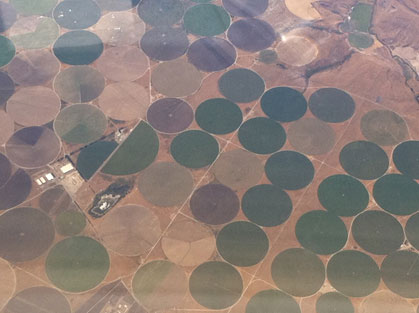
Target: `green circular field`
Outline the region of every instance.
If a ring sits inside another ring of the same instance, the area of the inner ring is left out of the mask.
[[[251,298],[247,304],[245,313],[301,313],[300,307],[294,298],[278,290],[271,289],[269,290],[264,290],[259,292]]]
[[[115,149],[119,145],[114,141],[98,141],[83,149],[80,153],[77,159],[77,168],[83,178],[90,179],[103,163]]]
[[[251,221],[263,227],[271,227],[279,225],[285,222],[290,217],[293,207],[291,199],[287,193],[275,185],[264,184],[262,185],[257,185],[247,190],[242,199],[242,209],[247,218]]]
[[[394,149],[393,154],[393,161],[398,170],[402,173],[410,177],[415,179],[419,179],[419,141],[407,141],[400,144]]]
[[[396,218],[385,212],[376,210],[368,210],[357,216],[353,222],[352,227],[352,234],[357,243],[365,250],[371,253],[381,255],[385,255],[399,249],[404,241],[404,235],[403,228]]]
[[[275,152],[282,148],[286,140],[286,134],[284,128],[278,123],[272,119],[261,117],[255,117],[243,123],[238,132],[238,138],[243,147],[252,152],[259,154],[270,154]]]
[[[230,16],[223,7],[212,4],[199,4],[189,8],[185,13],[183,21],[186,31],[195,35],[206,36],[213,36],[218,35],[226,31],[230,24],[231,20]]]
[[[325,280],[325,269],[324,265],[317,255],[310,251],[298,248],[292,248],[282,252],[276,256],[272,263],[271,270],[272,277],[278,288],[294,296],[303,297],[309,296],[315,294],[322,286]]]
[[[232,132],[239,128],[240,124],[242,123],[243,117],[241,110],[234,102],[223,98],[215,98],[204,101],[200,104],[196,110],[195,114],[195,118],[199,126],[204,130],[210,133],[217,134],[227,134]]]
[[[0,35],[0,68],[8,64],[12,60],[15,55],[16,51],[16,49],[12,41],[6,37]]]
[[[316,303],[316,312],[319,313],[354,313],[354,306],[349,298],[337,292],[330,292],[324,294],[319,297]]]
[[[218,310],[228,308],[237,302],[242,295],[243,287],[243,282],[240,273],[231,265],[225,262],[211,261],[199,265],[191,274],[189,282],[189,289],[192,296],[199,304],[209,309]]]
[[[261,99],[261,106],[265,114],[271,118],[278,121],[283,122],[289,122],[294,121],[299,119],[306,113],[307,109],[307,102],[302,93],[294,89],[287,87],[275,87],[265,92]]]
[[[419,184],[407,176],[398,174],[389,174],[382,177],[375,182],[373,190],[373,195],[375,200],[379,206],[388,212],[397,215],[409,215],[418,211],[419,209]]]
[[[378,287],[380,280],[380,270],[374,260],[368,255],[358,251],[352,250],[345,250],[334,255],[329,261],[327,265],[327,277],[332,286],[337,290],[347,296],[352,297],[364,297],[374,292]]]
[[[54,128],[57,134],[66,142],[74,144],[86,144],[98,140],[104,133],[108,125],[106,116],[98,107],[88,104],[73,104],[63,109],[56,118],[54,122]]]
[[[419,250],[419,213],[416,213],[409,218],[406,224],[405,229],[406,236],[411,245],[415,247],[415,248]]]
[[[45,266],[47,275],[51,282],[58,288],[70,292],[82,292],[93,288],[103,281],[107,274],[110,266],[109,256],[105,248],[97,241],[89,237],[79,236],[65,239],[57,243],[50,251],[47,258]]]
[[[295,232],[298,240],[302,246],[318,254],[325,255],[331,254],[342,249],[346,243],[348,236],[346,226],[340,218],[334,214],[326,211],[316,210],[304,214],[298,221],[295,228]]]
[[[56,5],[58,1],[59,0],[40,0],[36,1],[28,0],[10,0],[10,3],[15,7],[18,12],[24,15],[43,15],[50,12]]]
[[[177,135],[173,140],[170,147],[170,151],[175,161],[184,166],[190,168],[201,168],[209,165],[214,162],[218,155],[219,151],[219,146],[216,139],[207,133],[199,130],[189,130]]]
[[[62,211],[56,218],[55,221],[55,227],[58,233],[64,236],[73,236],[78,234],[83,231],[86,225],[86,220],[84,214],[80,212],[74,210]]]
[[[222,75],[218,82],[220,92],[228,99],[234,102],[241,103],[248,103],[256,100],[261,97],[265,89],[265,83],[263,79],[255,72],[248,69],[242,68],[236,68],[238,69],[233,69],[227,72]]]
[[[269,248],[269,239],[263,230],[259,227],[252,223],[244,221],[237,221],[224,226],[218,234],[216,243],[218,251],[223,258],[228,262],[234,265],[243,267],[252,266],[261,262],[267,253]]]
[[[318,197],[320,202],[328,211],[344,217],[355,216],[366,208],[369,202],[369,193],[361,182],[351,176],[338,174],[329,177],[322,181],[318,188]]]
[[[140,18],[146,23],[155,27],[162,26],[169,26],[179,21],[182,17],[184,13],[184,6],[180,0],[142,0],[138,7],[137,7]]]

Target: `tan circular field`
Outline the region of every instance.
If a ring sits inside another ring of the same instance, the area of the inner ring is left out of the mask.
[[[150,101],[149,91],[139,84],[132,82],[120,82],[107,85],[99,98],[99,105],[103,112],[109,117],[113,119],[127,121],[141,118],[145,118]]]
[[[41,86],[34,87],[26,87],[19,90],[8,100],[6,108],[7,112],[14,121],[19,124],[25,126],[40,126],[49,122],[55,118],[60,111],[61,104],[60,99],[54,91],[48,88]]]
[[[120,207],[115,207],[104,217],[103,222],[99,225],[98,232],[106,247],[121,255],[132,256],[143,254],[148,252],[158,240],[161,234],[161,229],[159,220],[155,214],[150,209],[136,205],[128,205]]]
[[[10,138],[14,131],[14,123],[11,117],[5,111],[1,110],[0,111],[0,145],[4,144]]]
[[[0,259],[0,275],[2,283],[1,285],[0,283],[0,310],[3,308],[10,299],[14,293],[16,285],[16,277],[14,271],[10,265],[7,261],[1,258]]]
[[[133,81],[143,76],[149,67],[149,62],[148,58],[142,50],[135,46],[123,46],[119,47],[112,47],[107,49],[96,62],[97,69],[107,78],[114,81]]]
[[[362,302],[359,313],[414,313],[415,311],[414,306],[405,299],[391,292],[385,290],[373,294],[369,296]]]
[[[318,54],[318,49],[315,43],[304,37],[300,36],[288,35],[287,34],[282,37],[282,41],[278,44],[276,48],[278,56],[278,59],[284,63],[294,66],[303,66],[308,64],[315,60]]]
[[[145,25],[138,15],[128,12],[112,12],[103,16],[95,26],[93,26],[93,30],[102,40],[104,44],[115,46],[121,46],[130,45],[138,42],[145,32]]]
[[[321,16],[317,10],[312,6],[312,2],[314,2],[314,0],[285,0],[285,3],[289,11],[293,14],[302,19],[308,20],[312,20],[316,19],[321,18]]]
[[[210,259],[215,250],[215,237],[212,231],[206,226],[191,220],[176,221],[171,225],[169,229],[162,239],[161,243],[163,251],[170,261],[182,266],[196,266]]]

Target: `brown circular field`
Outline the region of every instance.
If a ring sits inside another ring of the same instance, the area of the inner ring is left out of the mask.
[[[107,78],[114,81],[133,81],[143,76],[149,67],[149,62],[148,58],[142,50],[135,46],[122,46],[118,47],[112,47],[107,49],[96,62],[97,69]]]
[[[365,298],[360,307],[359,313],[414,313],[416,312],[413,305],[401,297],[391,292],[384,290],[375,293]]]
[[[152,71],[151,79],[153,87],[160,93],[169,97],[185,97],[192,94],[200,88],[202,79],[201,73],[191,64],[183,60],[175,60],[161,63]]]
[[[61,212],[67,210],[71,203],[71,198],[62,186],[59,185],[45,191],[40,197],[39,200],[39,207],[45,212],[51,216],[56,216]]]
[[[32,186],[32,179],[23,169],[19,169],[8,179],[7,183],[0,188],[0,210],[5,210],[16,206],[23,202],[27,198],[30,193]]]
[[[20,89],[8,100],[6,110],[10,117],[17,123],[24,126],[40,126],[49,122],[55,118],[60,111],[61,103],[57,94],[52,90],[48,88],[40,86],[28,87]]]
[[[143,254],[149,251],[158,240],[161,234],[160,222],[156,215],[149,209],[138,205],[128,205],[114,208],[104,217],[102,222],[99,226],[98,232],[103,241],[105,246],[118,254],[131,256]]]
[[[29,50],[23,51],[16,55],[12,61],[8,66],[8,72],[11,78],[18,84],[22,86],[29,86],[42,85],[53,79],[60,69],[60,63],[52,53],[45,49],[46,50]]]
[[[9,263],[5,260],[0,258],[0,275],[2,283],[0,286],[0,311],[12,296],[15,290],[16,284],[16,278],[14,270],[12,268]]]
[[[62,313],[71,313],[71,308],[69,303],[65,296],[55,289],[41,286],[33,287],[21,291],[10,300],[6,307],[6,312],[11,313],[45,313],[49,312]]]
[[[284,63],[294,66],[303,66],[308,64],[315,60],[318,54],[318,49],[316,45],[308,39],[300,36],[290,35],[285,34],[282,38],[282,41],[278,44],[276,48],[279,60]]]
[[[0,145],[4,144],[12,135],[14,131],[14,123],[11,117],[4,111],[0,110]]]
[[[217,180],[221,183],[235,190],[243,189],[247,189],[257,184],[260,180],[264,171],[264,167],[261,160],[254,154],[241,149],[237,149],[222,153],[213,166],[212,170]]]
[[[103,16],[95,26],[93,26],[93,30],[102,40],[104,44],[115,46],[124,46],[138,43],[140,39],[145,32],[145,25],[138,15],[130,12],[112,12]]]
[[[194,183],[192,175],[188,169],[173,162],[158,162],[160,163],[155,163],[142,172],[139,178],[138,186],[140,191],[147,200],[153,204],[158,206],[167,207],[184,204],[183,203],[192,192]]]
[[[131,82],[119,82],[117,83],[107,85],[99,98],[99,105],[103,112],[109,117],[113,119],[127,121],[141,118],[145,118],[148,107],[150,103],[149,91],[139,84]]]
[[[44,166],[50,163],[56,159],[60,153],[61,145],[60,140],[54,132],[48,128],[37,126],[23,128],[14,133],[12,137],[6,142],[6,154],[10,160],[20,167],[27,168],[36,168]]]
[[[332,149],[335,143],[336,137],[334,130],[326,123],[315,118],[304,118],[292,123],[289,128],[287,133],[289,142],[298,151],[310,155],[318,155],[327,153]]]
[[[162,249],[169,260],[179,265],[188,267],[192,266],[196,266],[210,259],[215,250],[215,237],[213,232],[206,226],[191,220],[180,221],[174,222],[163,237],[161,241]]]
[[[35,259],[44,253],[51,245],[54,239],[55,233],[54,225],[49,217],[45,213],[38,209],[27,207],[20,207],[8,211],[0,216],[0,257],[12,262],[23,262]]]

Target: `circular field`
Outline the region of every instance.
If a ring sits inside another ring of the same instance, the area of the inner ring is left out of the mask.
[[[278,59],[282,62],[294,66],[298,67],[307,65],[313,62],[317,57],[319,52],[317,45],[310,40],[304,37],[291,35],[286,34],[281,42],[277,45],[276,49],[278,54]]]
[[[190,200],[190,206],[192,213],[196,219],[207,224],[218,225],[226,223],[232,220],[238,213],[240,206],[240,201],[235,192],[226,186],[219,184],[208,184],[196,190],[193,194]]]
[[[413,305],[405,299],[387,290],[383,290],[373,294],[367,297],[361,304],[360,309],[360,313],[380,313],[384,312],[389,313],[415,313],[416,311]]]
[[[225,262],[211,261],[202,264],[195,269],[190,276],[189,285],[189,289],[192,296],[198,303],[209,309],[217,310],[226,308],[231,306],[237,302],[241,296],[243,289],[243,282],[240,273],[231,265]]]
[[[201,73],[191,64],[183,60],[176,60],[172,61],[161,63],[152,71],[151,78],[152,86],[160,93],[168,97],[185,97],[194,93],[200,88],[202,79]]]
[[[183,17],[184,11],[183,3],[179,0],[143,0],[138,7],[138,13],[141,19],[146,23],[152,26],[158,27],[159,26],[169,26],[179,21]]]
[[[60,72],[56,77],[54,81],[54,89],[63,101],[71,103],[80,103],[89,102],[97,98],[102,92],[105,86],[105,80],[102,74],[93,68],[88,66],[77,66],[68,68]]]
[[[150,125],[143,121],[138,124],[138,125],[131,133],[127,139],[123,142],[105,165],[102,170],[103,173],[113,175],[128,175],[136,173],[148,167],[156,158],[159,148],[159,140],[157,135]]]
[[[133,278],[132,287],[134,295],[140,303],[150,309],[159,310],[170,309],[181,303],[187,292],[187,278],[183,269],[168,261],[160,260],[152,261],[140,267]]]
[[[123,11],[131,9],[131,8],[136,7],[141,0],[121,0],[117,1],[111,0],[96,0],[97,4],[101,7],[102,10],[113,11]]]
[[[283,189],[290,190],[297,190],[305,187],[310,184],[314,177],[314,167],[310,160],[304,155],[294,151],[281,151],[270,156],[265,165],[265,172],[268,178],[273,184],[278,186]]]
[[[252,17],[260,15],[265,12],[269,5],[269,1],[267,0],[251,1],[253,0],[223,0],[223,5],[226,10],[233,16],[248,17]]]
[[[220,92],[228,99],[234,102],[243,103],[248,103],[256,100],[261,97],[265,89],[265,83],[263,79],[255,72],[244,68],[237,68],[229,71],[222,75],[218,82]]]
[[[242,199],[242,209],[247,218],[251,221],[263,227],[271,227],[279,225],[285,222],[290,217],[293,207],[291,199],[285,191],[274,185],[262,184],[264,185],[257,185],[247,190]]]
[[[408,135],[408,129],[406,123],[402,117],[395,113],[391,111],[387,110],[373,110],[364,115],[361,120],[361,129],[362,133],[366,139],[375,143],[379,145],[387,146],[391,145],[395,145],[406,139]]]
[[[323,207],[327,209],[329,212],[337,214],[337,215],[346,217],[350,216],[354,216],[363,211],[368,206],[369,200],[369,193],[363,184],[356,179],[348,175],[337,174],[329,177],[322,181],[318,188],[318,193],[317,191],[318,198]]]
[[[10,116],[4,111],[0,111],[0,145],[2,145],[7,142],[7,141],[12,135],[14,131],[14,126],[15,128],[14,122]],[[1,80],[0,83],[1,85]]]
[[[304,214],[298,221],[295,228],[295,232],[298,240],[303,247],[321,255],[329,255],[342,249],[346,243],[348,236],[346,226],[340,218],[333,214],[325,211],[315,210]]]
[[[175,161],[186,167],[195,169],[207,166],[213,163],[217,157],[219,152],[219,145],[216,139],[207,133],[199,130],[189,130],[177,135],[173,140],[170,147],[171,154]]]
[[[6,110],[10,117],[17,123],[24,126],[41,126],[53,120],[57,116],[60,111],[61,105],[60,99],[54,91],[48,88],[41,86],[37,86],[35,87],[27,87],[19,89],[7,102]]]
[[[116,148],[119,145],[113,141],[96,141],[96,142],[83,149],[80,153],[77,159],[77,169],[82,177],[86,179],[90,179]]]
[[[304,297],[315,294],[321,287],[325,280],[325,268],[322,262],[317,255],[307,250],[298,248],[292,248],[282,252],[276,256],[272,263],[271,269],[272,277],[275,283],[280,289],[293,296]]]
[[[180,205],[184,203],[193,190],[194,182],[192,175],[189,170],[173,162],[161,162],[153,164],[141,173],[138,183],[139,190],[146,200],[157,206],[168,207]]]
[[[107,78],[114,81],[133,81],[143,76],[149,67],[149,61],[147,57],[138,47],[132,46],[122,46],[120,47],[110,47],[106,49],[99,59],[95,63],[98,70]]]
[[[340,153],[339,159],[342,167],[347,173],[357,178],[365,180],[372,180],[384,175],[388,168],[389,164],[388,156],[384,150],[374,143],[367,141],[355,141],[344,146]]]
[[[385,255],[399,249],[403,243],[405,238],[403,228],[398,221],[398,220],[389,214],[382,211],[374,210],[369,210],[357,216],[353,222],[352,227],[352,234],[357,243],[365,250],[371,253],[381,255]]]
[[[387,256],[382,263],[381,268],[382,279],[388,288],[395,293],[405,298],[419,298],[419,274],[418,262],[419,256],[417,253],[410,251],[397,251]]]
[[[0,274],[2,278],[2,286],[0,286],[0,309],[4,309],[3,308],[8,302],[13,295],[15,291],[16,285],[16,275],[13,269],[9,263],[7,261],[0,258]]]
[[[208,37],[199,39],[190,46],[188,50],[188,58],[189,62],[196,66],[199,70],[207,72],[213,72],[222,70],[227,68],[233,64],[236,60],[236,51],[233,45],[226,40],[216,37]]]
[[[184,30],[180,28],[162,27],[156,27],[146,32],[141,39],[140,44],[141,48],[145,53],[148,56],[152,59],[162,61],[166,61],[173,60],[180,57],[185,54],[189,46],[189,41],[187,34]]]
[[[223,258],[226,261],[236,266],[245,267],[256,265],[262,261],[268,252],[269,246],[269,239],[263,230],[254,224],[246,221],[237,221],[224,226],[217,235],[217,248],[219,253]]]
[[[6,142],[6,154],[11,161],[20,167],[29,168],[38,168],[49,164],[57,158],[61,149],[61,144],[59,139],[53,131],[45,127],[36,126],[32,127],[28,127],[22,128],[13,134],[13,136]]]
[[[275,87],[265,92],[261,99],[261,105],[262,109],[267,116],[277,121],[284,122],[289,122],[294,121],[299,119],[306,113],[307,107],[307,102],[302,93],[294,89],[287,87]]]
[[[46,50],[29,50],[25,51],[21,51],[11,62],[8,67],[8,72],[10,76],[15,82],[21,86],[27,86],[44,85],[55,77],[58,73],[60,69],[60,64],[53,54]]]
[[[417,249],[419,249],[419,213],[416,213],[409,218],[406,224],[405,229],[406,236],[411,245],[415,247]]]
[[[102,111],[94,105],[86,104],[73,104],[63,109],[54,121],[54,128],[57,134],[66,142],[74,144],[86,144],[98,140],[104,133],[108,125],[106,117]]]
[[[349,94],[342,90],[334,88],[323,88],[318,90],[312,94],[309,100],[309,107],[312,113],[318,118],[326,122],[333,123],[338,123],[343,122],[351,118],[355,111],[355,102]]]
[[[343,295],[337,292],[331,292],[323,294],[319,297],[316,303],[316,313],[331,313],[335,312],[346,313],[355,313],[354,307],[350,299]]]
[[[373,194],[375,200],[379,206],[388,212],[397,215],[409,215],[418,211],[419,207],[419,185],[413,180],[406,176],[398,174],[389,174],[382,177],[374,183]]]
[[[59,213],[55,220],[55,227],[58,233],[64,236],[73,236],[78,234],[82,232],[86,225],[86,219],[83,213],[75,210],[70,210]]]
[[[196,110],[195,114],[195,118],[199,126],[204,130],[214,134],[228,134],[238,129],[242,122],[243,118],[242,112],[238,106],[235,103],[223,98],[212,98],[214,99],[209,99],[201,103]]]
[[[99,98],[98,105],[107,116],[113,119],[118,120],[127,121],[134,120],[145,117],[147,109],[149,105],[149,91],[142,86],[133,82],[116,82],[118,83],[108,84]]]
[[[10,300],[5,308],[5,311],[12,313],[34,312],[32,313],[50,312],[71,313],[71,309],[70,304],[66,297],[54,288],[40,286],[25,289],[19,292]]]
[[[348,35],[348,40],[351,45],[352,46],[357,48],[361,50],[371,47],[374,43],[374,38],[369,34],[365,33],[353,32]]]
[[[0,26],[0,33],[4,32],[7,30],[16,22],[17,18],[17,13],[14,7],[8,3],[4,2],[0,2],[0,9],[2,20],[2,22]]]
[[[70,205],[72,201],[71,197],[69,195],[61,185],[58,185],[42,193],[39,199],[39,207],[46,213],[50,216],[54,216],[63,211],[67,210]]]
[[[170,227],[161,240],[162,249],[169,260],[179,265],[188,267],[192,266],[196,266],[210,259],[216,248],[216,242],[214,234],[209,228],[204,225],[191,220],[184,220],[182,221],[175,221]]]
[[[10,177],[12,173],[12,166],[10,162],[6,156],[4,154],[0,153],[0,188],[4,186],[6,184]]]
[[[278,60],[278,56],[276,51],[271,49],[266,49],[261,51],[260,51],[258,55],[258,59],[257,60],[265,64],[275,64]]]
[[[263,117],[257,117],[248,120],[241,125],[238,132],[238,138],[243,147],[252,152],[259,154],[270,154],[275,152],[282,148],[285,143],[287,136],[283,127],[275,121],[271,119]]]
[[[43,212],[37,209],[28,207],[20,207],[8,211],[0,216],[0,233],[6,235],[0,237],[0,256],[10,262],[23,262],[32,260],[42,255],[51,245],[54,239],[55,233],[54,226],[50,218]]]
[[[6,37],[0,35],[0,68],[10,63],[15,55],[16,51],[16,49],[12,41]]]
[[[136,14],[129,12],[112,12],[103,16],[93,28],[94,32],[99,36],[103,43],[112,46],[126,46],[134,44],[137,44],[140,39],[145,32],[145,25]]]
[[[61,27],[69,29],[84,29],[89,27],[97,23],[101,16],[101,10],[99,6],[94,1],[90,0],[67,0],[64,2],[60,2],[55,8],[53,12],[53,16],[55,20]]]
[[[58,0],[42,0],[38,1],[35,3],[30,0],[11,0],[10,2],[16,9],[20,14],[25,15],[42,15],[47,13],[51,11],[56,5]]]
[[[247,304],[245,313],[261,313],[259,312],[268,313],[301,313],[301,311],[298,304],[294,298],[278,290],[273,289],[269,290],[264,290],[259,292],[250,299]]]
[[[254,154],[242,149],[235,149],[227,152],[223,152],[214,164],[212,168],[212,171],[219,182],[233,189],[233,190],[246,189],[257,184],[262,177],[264,169],[263,166],[262,161]]]
[[[122,255],[134,256],[147,253],[158,240],[161,234],[160,222],[158,218],[150,209],[136,205],[126,205],[124,206],[115,208],[108,213],[104,218],[98,229],[98,233],[106,247],[115,252]]]
[[[347,296],[352,297],[364,297],[374,292],[378,287],[380,280],[380,270],[374,260],[369,256],[361,252],[353,250],[347,250],[335,254],[329,261],[327,265],[327,277],[332,286],[337,290]]]
[[[147,112],[147,119],[151,126],[155,129],[160,132],[167,133],[177,133],[187,129],[192,122],[194,118],[194,114],[193,110],[190,105],[186,102],[180,99],[174,98],[164,98],[156,101],[152,103]]]
[[[95,34],[91,32],[83,30],[75,30],[62,34],[57,40],[54,45],[53,50],[55,55],[61,62],[72,65],[86,65],[91,63],[98,59],[102,53],[104,48],[102,40]]]
[[[204,36],[213,36],[218,35],[225,32],[230,25],[231,19],[230,15],[227,13],[223,7],[212,4],[199,4],[189,8],[185,13],[183,21],[184,22],[184,26],[187,32],[195,35]]]
[[[40,49],[45,48],[51,45],[58,37],[60,28],[53,19],[48,17],[42,16],[27,16],[25,17],[20,17],[16,23],[12,26],[9,32],[9,37],[14,43],[18,48],[27,49]]]
[[[269,48],[274,42],[276,40],[276,36],[275,31],[270,24],[264,21],[257,19],[242,19],[233,23],[230,27],[227,34],[228,38],[234,46],[239,49],[251,52],[255,52]]]
[[[110,264],[109,256],[105,248],[99,242],[89,237],[77,236],[65,239],[57,243],[49,252],[45,266],[48,277],[55,286],[67,292],[81,292],[86,291],[95,287],[105,278],[108,272]]]
[[[13,81],[10,77],[6,72],[0,71],[0,105],[2,105],[7,102],[7,101],[13,94],[15,90],[15,85]]]
[[[22,169],[18,169],[8,180],[0,189],[0,199],[3,199],[0,203],[0,210],[8,209],[16,206],[23,202],[27,198],[31,191],[32,187],[32,180],[30,176]]]
[[[393,154],[393,161],[398,170],[403,174],[415,179],[419,179],[419,141],[407,141],[400,144],[394,149]]]
[[[304,118],[292,123],[288,129],[287,135],[292,146],[298,151],[310,155],[321,155],[330,152],[334,146],[336,141],[336,135],[332,127],[325,123],[315,118]]]

